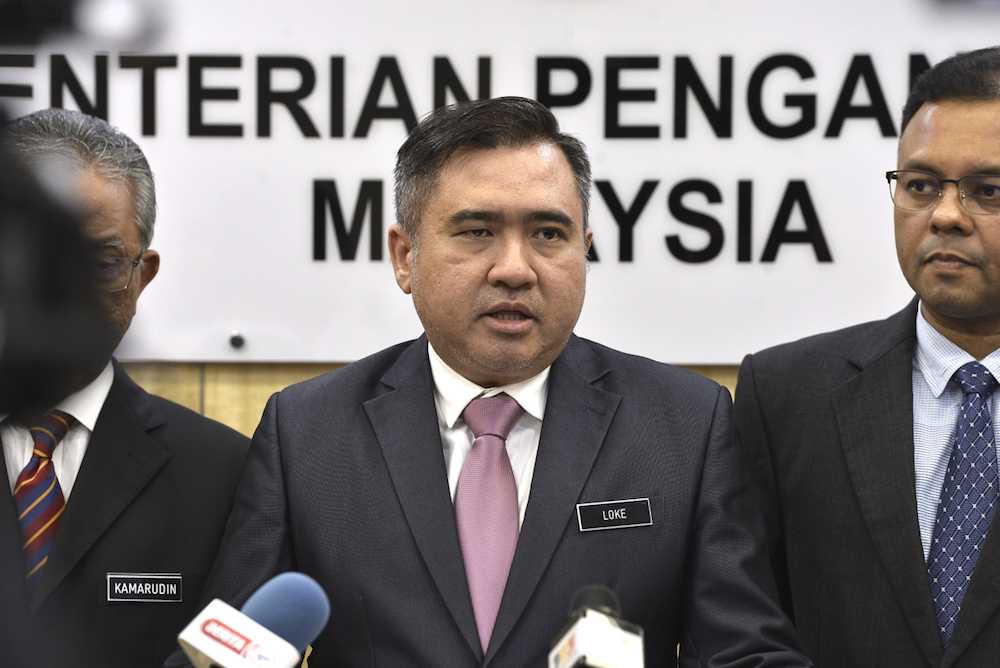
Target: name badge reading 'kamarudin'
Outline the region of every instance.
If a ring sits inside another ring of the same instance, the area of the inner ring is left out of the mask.
[[[577,504],[577,510],[580,532],[589,531],[644,526],[652,525],[650,502],[647,498],[614,501],[586,503]]]
[[[107,602],[158,602],[169,603],[182,601],[182,576],[178,573],[107,573]]]

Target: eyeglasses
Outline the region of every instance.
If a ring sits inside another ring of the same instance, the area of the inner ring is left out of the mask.
[[[99,255],[94,258],[94,273],[96,285],[99,291],[110,293],[125,291],[129,286],[136,266],[140,264],[141,255],[134,260],[124,257]]]
[[[1000,176],[992,175],[968,175],[957,179],[943,179],[928,172],[908,170],[886,172],[886,178],[889,185],[890,195],[895,206],[901,209],[915,211],[927,210],[936,205],[943,194],[943,186],[946,182],[955,184],[959,193],[959,200],[963,208],[970,213],[978,215],[1000,215]]]

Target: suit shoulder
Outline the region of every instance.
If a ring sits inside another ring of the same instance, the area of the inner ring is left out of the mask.
[[[204,434],[208,438],[228,446],[244,444],[248,447],[250,438],[223,423],[200,414],[182,405],[168,399],[155,395],[149,394],[150,401],[166,414],[169,422],[182,424],[188,429],[195,430]]]
[[[613,385],[615,390],[624,394],[636,392],[643,394],[655,393],[661,397],[669,396],[675,394],[702,400],[709,399],[715,401],[719,393],[724,390],[717,382],[695,372],[645,357],[620,351],[586,339],[577,340],[606,365],[609,372],[602,382]]]
[[[898,360],[911,359],[915,336],[916,300],[908,307],[884,320],[870,322],[812,336],[777,346],[746,356],[740,368],[739,383],[736,394],[737,410],[746,403],[750,396],[779,398],[791,402],[804,402],[813,401],[854,376],[859,371],[888,356]],[[745,387],[754,389],[741,391]]]
[[[363,401],[376,395],[385,375],[399,359],[401,355],[418,342],[408,341],[384,349],[369,356],[313,378],[289,386],[278,393],[282,401],[291,401],[301,405],[317,401],[328,402],[336,400],[345,401]]]
[[[160,443],[172,450],[187,448],[197,450],[203,457],[242,461],[249,449],[250,439],[229,426],[200,414],[176,402],[147,392],[139,386],[121,368],[116,368],[115,380],[108,398],[115,401]]]
[[[852,349],[856,344],[868,338],[870,332],[879,325],[881,320],[859,324],[837,330],[812,335],[793,341],[770,347],[755,353],[753,357],[762,358],[800,357],[804,355],[814,355],[837,354],[843,351]]]
[[[222,423],[202,415],[184,406],[159,396],[149,394],[149,401],[159,414],[165,417],[164,423],[150,431],[150,435],[163,447],[172,453],[174,457],[193,456],[204,463],[210,463],[219,468],[232,467],[238,470],[251,446],[249,437]]]
[[[871,321],[832,331],[809,336],[798,340],[768,348],[748,356],[754,360],[754,366],[792,365],[800,367],[805,364],[821,364],[827,360],[843,360],[848,357],[856,358],[887,347],[892,342],[906,338],[902,332],[915,332],[915,302],[902,311],[884,320]]]

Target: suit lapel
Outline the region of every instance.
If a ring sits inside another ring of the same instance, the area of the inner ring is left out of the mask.
[[[474,654],[481,658],[482,652],[467,584],[447,477],[433,393],[433,386],[428,358],[426,337],[421,337],[404,352],[382,380],[390,391],[365,403],[365,409],[381,448],[397,496],[417,546],[445,603]]]
[[[882,562],[883,567],[918,644],[931,665],[939,665],[943,651],[922,548],[916,511],[912,406],[912,363],[915,338],[915,303],[887,323],[872,339],[869,356],[855,361],[861,370],[833,391],[832,400],[848,470],[869,534]]]
[[[20,534],[15,503],[7,487],[7,494],[0,494],[0,550],[0,598],[1,603],[0,623],[11,630],[19,628],[27,618],[28,600],[24,571]],[[3,480],[7,482],[5,457],[0,447],[0,471],[4,472]],[[6,637],[6,633],[0,633],[0,637]],[[8,613],[14,618],[7,618]]]
[[[31,606],[34,611],[63,579],[168,460],[170,456],[146,432],[166,421],[155,412],[146,394],[132,382],[116,364],[114,381],[94,429],[79,473],[59,526],[50,555]]]
[[[609,370],[575,335],[551,368],[545,412],[528,504],[508,580],[486,658],[488,662],[508,636],[524,611],[575,512],[575,506],[600,450],[621,397],[592,385]]]

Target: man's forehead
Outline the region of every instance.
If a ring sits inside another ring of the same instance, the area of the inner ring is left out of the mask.
[[[955,100],[926,102],[914,115],[901,136],[898,151],[899,165],[909,168],[933,170],[935,162],[944,160],[961,162],[964,169],[983,170],[987,173],[995,173],[1000,167],[1000,100],[959,101]]]
[[[74,199],[74,205],[82,221],[84,234],[100,247],[126,249],[129,253],[134,252],[130,247],[141,242],[141,234],[135,216],[134,205],[129,187],[124,183],[116,179],[109,179],[92,169],[86,169],[75,174],[71,181]]]
[[[565,154],[554,144],[544,142],[514,146],[503,146],[495,148],[465,147],[454,154],[440,169],[432,196],[438,192],[443,184],[504,180],[527,189],[544,179],[547,184],[557,180],[562,186],[576,191],[577,185],[575,175]],[[525,178],[530,173],[534,178]]]
[[[523,152],[537,153],[540,157],[544,157],[557,154],[566,158],[561,149],[548,139],[507,145],[501,145],[493,147],[487,147],[470,144],[460,146],[442,161],[440,167],[442,171],[449,168],[458,168],[469,161],[485,155],[494,155],[502,153]]]
[[[493,204],[524,208],[526,216],[530,210],[564,209],[572,218],[582,217],[582,205],[573,171],[561,151],[555,146],[531,145],[502,149],[473,150],[455,158],[442,173],[432,198],[442,197],[456,206],[489,209]]]
[[[901,135],[901,146],[909,139],[934,137],[945,132],[961,137],[979,137],[1000,141],[1000,136],[995,132],[1000,122],[1000,99],[988,100],[937,100],[924,103],[914,114]]]

